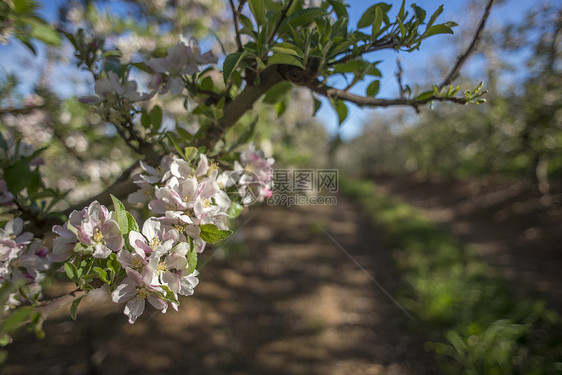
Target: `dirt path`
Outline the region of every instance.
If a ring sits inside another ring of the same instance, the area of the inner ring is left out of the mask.
[[[562,314],[562,278],[559,273],[562,268],[562,198],[560,194],[545,199],[522,184],[486,185],[476,181],[469,182],[439,181],[421,181],[407,177],[376,177],[375,181],[381,190],[392,196],[422,209],[427,217],[445,225],[462,240],[473,245],[474,249],[490,264],[494,266],[509,278],[515,286],[526,293],[530,293],[536,298],[546,300],[549,307]]]
[[[206,262],[195,295],[183,300],[180,312],[157,313],[150,309],[133,326],[127,324],[121,306],[110,303],[103,297],[90,299],[81,306],[77,323],[69,320],[66,310],[46,323],[47,338],[43,343],[28,336],[19,338],[10,348],[11,354],[3,374],[296,374],[437,374],[432,354],[423,351],[423,341],[409,330],[413,323],[370,280],[370,274],[393,295],[400,282],[389,252],[381,246],[372,228],[355,207],[339,197],[338,206],[304,206],[291,208],[269,207],[254,209],[240,221],[249,252],[233,261],[221,260],[210,248],[199,262]],[[325,229],[366,271],[360,270],[326,234]]]

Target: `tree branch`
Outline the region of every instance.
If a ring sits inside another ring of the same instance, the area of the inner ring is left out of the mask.
[[[485,25],[490,13],[492,7],[495,0],[489,0],[474,36],[470,44],[466,50],[465,53],[460,56],[450,72],[449,73],[439,87],[441,89],[448,85],[455,79],[463,65],[476,46],[480,38]]]
[[[243,51],[243,48],[240,35],[238,20],[238,16],[239,12],[237,11],[236,11],[233,0],[229,0],[233,16],[234,27],[235,31],[236,42],[238,47],[238,51]]]
[[[133,192],[137,189],[137,185],[134,184],[130,178],[133,171],[139,166],[138,160],[125,170],[124,170],[119,178],[110,186],[102,192],[68,208],[64,213],[67,216],[75,210],[80,210],[87,206],[96,199],[101,205],[111,205],[112,203],[110,196],[110,193],[120,199],[122,199],[129,194]]]
[[[15,107],[0,108],[0,115],[7,114],[11,114],[15,115],[20,114],[27,114],[37,109],[42,109],[45,107],[45,103],[40,105],[35,105],[24,107],[19,108]]]
[[[287,15],[287,13],[291,7],[294,1],[295,0],[290,0],[286,7],[283,9],[278,22],[277,23],[268,41],[268,45],[270,45],[274,38],[281,25],[282,21],[284,20]]]
[[[84,296],[89,292],[78,288],[62,296],[56,298],[50,301],[43,302],[41,305],[35,308],[36,311],[42,313],[43,317],[45,317],[59,309]],[[89,284],[95,289],[99,288],[105,284],[100,279],[95,279]]]
[[[278,71],[278,66],[274,65],[265,69],[260,75],[260,83],[257,85],[248,84],[241,93],[232,100],[226,102],[223,110],[224,116],[216,123],[214,127],[210,128],[205,135],[205,137],[198,142],[198,146],[205,146],[210,149],[221,139],[228,129],[235,125],[242,115],[253,107],[253,104],[267,91],[276,84],[284,80],[284,79]]]
[[[361,107],[377,107],[400,106],[411,106],[415,108],[419,105],[425,104],[432,101],[442,101],[451,102],[459,104],[466,104],[467,100],[462,97],[451,97],[447,98],[432,96],[422,100],[417,100],[404,98],[390,99],[379,99],[371,97],[365,97],[353,94],[346,91],[329,87],[318,81],[314,82],[300,84],[319,94],[331,98],[336,98],[354,103]]]

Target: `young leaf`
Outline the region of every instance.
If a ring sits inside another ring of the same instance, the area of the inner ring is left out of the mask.
[[[443,24],[438,24],[440,25],[435,25],[429,28],[423,35],[424,37],[428,37],[432,35],[441,34],[453,34],[453,32],[451,28]]]
[[[227,84],[228,79],[230,76],[232,72],[239,64],[245,55],[245,52],[236,52],[226,56],[226,57],[223,64],[223,79],[225,84]]]
[[[78,307],[82,299],[82,297],[78,298],[79,299],[74,300],[70,308],[70,315],[73,320],[75,320],[77,319],[77,315]]]
[[[264,24],[265,22],[265,17],[266,13],[265,2],[264,0],[250,0],[248,1],[250,9],[255,18],[258,25],[259,26]]]
[[[227,238],[233,233],[231,230],[220,230],[216,225],[212,224],[204,224],[200,225],[201,235],[201,239],[211,244]]]
[[[330,101],[333,107],[336,111],[338,115],[339,123],[340,126],[343,123],[346,118],[348,113],[348,109],[344,101],[337,99],[331,99]]]
[[[14,163],[14,164],[5,169],[4,174],[4,179],[6,182],[10,191],[14,194],[19,192],[29,185],[33,177],[32,173],[30,169],[28,160],[23,158]]]
[[[94,267],[94,271],[98,278],[100,279],[104,282],[108,284],[109,284],[109,281],[107,276],[107,272],[103,269],[99,267]]]
[[[112,195],[110,195],[113,202],[114,208],[116,215],[116,220],[119,226],[120,230],[123,235],[128,234],[129,222],[127,215],[127,212],[124,205],[119,199]]]
[[[296,66],[301,68],[304,69],[304,66],[302,62],[296,57],[292,55],[289,55],[281,53],[274,53],[268,60],[268,66],[274,65],[277,64],[283,64]]]
[[[313,98],[314,104],[313,114],[311,115],[315,116],[317,112],[320,108],[322,103],[321,102],[321,101],[315,98]]]
[[[364,12],[357,25],[357,28],[360,29],[368,26],[373,24],[375,17],[377,8],[380,8],[383,15],[383,18],[387,19],[386,13],[391,9],[392,5],[384,3],[378,3],[368,8],[365,12]]]
[[[198,259],[198,255],[197,252],[193,246],[190,247],[190,248],[188,260],[188,268],[187,273],[188,275],[194,272],[195,271]]]
[[[77,278],[78,271],[76,267],[72,263],[66,262],[64,265],[65,272],[69,279],[74,280]]]
[[[277,84],[270,88],[266,93],[264,100],[263,98],[264,103],[273,104],[277,102],[285,95],[289,92],[293,85],[289,82],[285,81]]]
[[[380,89],[380,82],[379,80],[375,80],[368,86],[366,92],[367,96],[371,97],[375,97],[378,93]]]
[[[128,229],[127,233],[129,233],[131,231],[141,232],[138,224],[132,214],[127,211],[126,214],[128,222]]]
[[[161,128],[162,120],[162,110],[160,106],[156,105],[157,106],[154,106],[149,115],[151,123],[156,131]]]

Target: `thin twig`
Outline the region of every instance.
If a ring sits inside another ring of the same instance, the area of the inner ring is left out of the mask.
[[[239,13],[235,8],[233,0],[229,0],[233,16],[234,27],[235,31],[236,41],[238,47],[238,51],[243,51],[243,48],[239,29],[238,18]]]
[[[460,56],[452,69],[444,80],[439,87],[439,90],[450,84],[453,80],[458,74],[461,68],[466,61],[470,54],[472,53],[480,38],[485,25],[490,13],[492,7],[495,0],[489,0],[474,36],[470,44],[466,50],[465,53]]]
[[[397,71],[396,73],[397,83],[399,87],[400,94],[400,98],[404,99],[404,94],[405,90],[402,83],[402,77],[403,71],[401,63],[401,59],[399,56],[396,61],[397,65]]]
[[[25,107],[17,108],[19,107],[14,107],[0,108],[0,115],[7,114],[17,115],[18,114],[27,114],[37,109],[42,109],[46,106],[43,104],[39,105],[34,105]]]
[[[420,105],[435,101],[451,102],[459,104],[466,104],[467,100],[463,97],[438,97],[434,96],[421,100],[403,98],[391,99],[379,99],[371,97],[365,97],[353,94],[343,90],[334,88],[327,86],[320,82],[316,81],[311,83],[303,83],[302,85],[321,95],[331,98],[336,98],[354,103],[361,107],[377,107],[400,106],[410,106],[414,108]]]
[[[274,39],[275,35],[279,29],[283,20],[284,20],[287,15],[287,13],[291,7],[294,1],[295,0],[290,0],[288,4],[282,11],[280,18],[273,31],[268,41],[268,45],[270,45]]]

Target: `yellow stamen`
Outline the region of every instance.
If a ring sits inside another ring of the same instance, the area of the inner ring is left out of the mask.
[[[104,237],[99,228],[96,228],[96,230],[93,236],[92,235],[93,240],[97,243],[101,242],[104,238]]]

